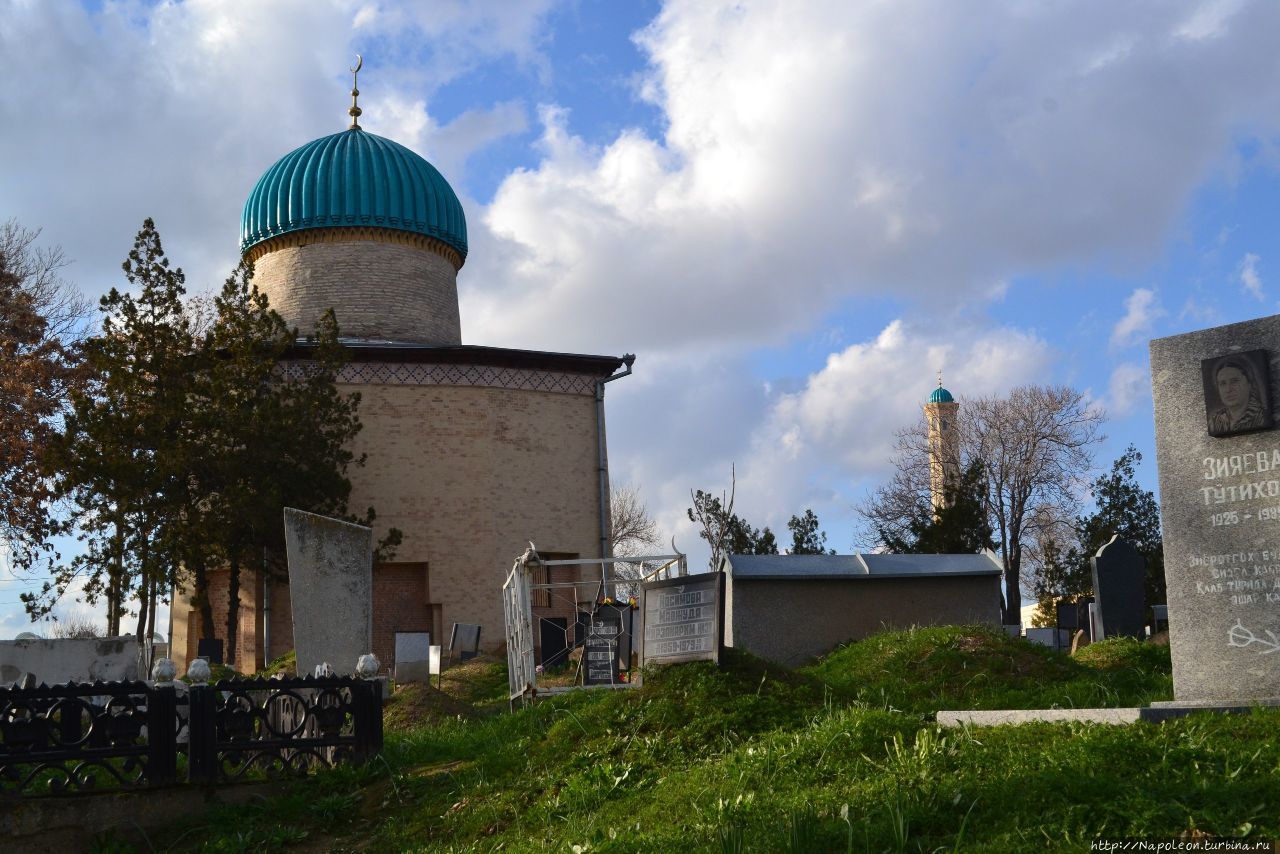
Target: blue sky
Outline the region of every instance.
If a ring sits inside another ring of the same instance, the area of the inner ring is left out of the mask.
[[[14,75],[0,94],[0,214],[37,228],[75,261],[67,277],[93,297],[119,282],[119,264],[144,216],[153,216],[194,292],[215,287],[235,262],[240,206],[259,174],[292,148],[344,127],[353,54],[363,52],[362,125],[412,147],[439,167],[464,200],[473,249],[459,281],[465,343],[637,355],[636,375],[609,387],[610,457],[615,480],[637,485],[663,530],[698,563],[706,558],[684,513],[690,488],[722,490],[736,465],[739,509],[752,523],[784,530],[787,517],[812,506],[838,549],[854,546],[854,504],[885,477],[893,432],[916,418],[939,368],[956,395],[994,394],[1024,382],[1072,383],[1108,412],[1107,441],[1096,450],[1100,470],[1133,442],[1147,456],[1139,476],[1154,489],[1153,427],[1146,349],[1149,338],[1275,313],[1280,114],[1280,7],[1268,0],[1163,0],[1058,4],[905,2],[435,2],[430,4],[337,0],[70,3],[0,0],[0,47]],[[0,637],[21,630],[20,579],[0,578]]]

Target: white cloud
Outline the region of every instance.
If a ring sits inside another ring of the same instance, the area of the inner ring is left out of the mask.
[[[702,488],[717,494],[729,485],[731,466],[737,465],[737,510],[755,526],[769,526],[782,536],[789,516],[811,506],[818,514],[837,549],[848,550],[852,546],[853,505],[885,477],[895,432],[920,417],[922,404],[933,387],[936,370],[942,367],[947,387],[959,397],[998,393],[1020,383],[1042,381],[1051,374],[1053,355],[1045,341],[1022,329],[955,324],[937,328],[916,321],[894,320],[872,338],[831,353],[822,368],[805,377],[793,392],[767,395],[742,360],[718,358],[664,358],[638,361],[635,376],[609,387],[609,446],[628,452],[612,471],[616,480],[645,484],[645,498],[662,528],[690,553],[691,566],[705,564],[705,548],[685,515],[691,489]]]
[[[238,258],[238,224],[243,203],[254,182],[273,161],[307,141],[347,127],[351,77],[347,70],[358,51],[366,55],[360,82],[363,126],[376,133],[391,134],[459,171],[471,150],[525,125],[524,108],[509,103],[480,106],[440,127],[427,110],[436,89],[481,65],[509,57],[534,70],[545,62],[541,52],[549,0],[415,4],[365,3],[348,0],[191,0],[163,4],[110,3],[93,12],[76,3],[21,3],[0,15],[0,50],[12,66],[26,69],[22,84],[0,90],[0,113],[17,132],[0,137],[0,159],[11,166],[0,189],[5,211],[29,226],[44,227],[48,242],[62,245],[76,263],[69,276],[94,296],[119,282],[119,266],[145,216],[155,217],[170,256],[183,265],[195,290],[220,282]]]
[[[1246,292],[1261,302],[1265,300],[1261,278],[1257,270],[1257,266],[1260,259],[1258,255],[1253,253],[1246,253],[1238,267],[1239,279]]]
[[[1271,134],[1280,115],[1280,65],[1263,31],[1280,26],[1280,6],[1256,3],[1187,24],[1204,5],[1190,2],[1113,7],[1088,15],[1076,7],[1009,5],[975,17],[959,3],[739,3],[672,1],[638,39],[652,61],[644,92],[668,120],[659,138],[632,129],[595,148],[576,136],[563,110],[543,109],[543,161],[507,177],[482,220],[501,249],[463,281],[464,338],[529,343],[529,330],[546,330],[536,346],[614,347],[620,326],[644,334],[646,347],[739,346],[796,334],[841,298],[874,292],[947,305],[991,296],[991,284],[1081,258],[1144,258],[1158,251],[1192,191],[1240,136]]]
[[[1154,290],[1146,288],[1136,288],[1125,301],[1126,314],[1113,326],[1110,341],[1112,347],[1127,347],[1142,339],[1150,336],[1154,320],[1164,314],[1163,310],[1157,301]]]
[[[1109,415],[1122,418],[1132,413],[1140,402],[1150,398],[1150,382],[1147,368],[1143,365],[1130,362],[1117,364],[1110,376],[1106,409]]]

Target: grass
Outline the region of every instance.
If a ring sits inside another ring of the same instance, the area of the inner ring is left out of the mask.
[[[930,720],[937,709],[1053,705],[1129,705],[1169,696],[1168,649],[1122,640],[1093,645],[1074,659],[981,629],[943,628],[884,634],[840,649],[808,668],[793,672],[736,652],[720,668],[698,663],[646,672],[643,686],[629,691],[571,693],[510,714],[492,712],[505,702],[500,662],[469,662],[471,677],[455,674],[452,714],[394,717],[391,705],[385,753],[372,764],[319,773],[264,803],[212,810],[156,845],[215,851],[273,850],[576,851],[940,851],[1087,850],[1095,837],[1200,835],[1280,839],[1280,741],[1274,739],[1280,710],[1259,710],[1248,716],[1197,715],[1171,722],[1115,727],[1063,724],[943,731]]]

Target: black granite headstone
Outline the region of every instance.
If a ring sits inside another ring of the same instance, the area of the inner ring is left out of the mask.
[[[1057,628],[1075,630],[1079,628],[1079,610],[1076,602],[1056,602]]]
[[[593,613],[584,648],[584,685],[596,685],[615,684],[619,683],[619,643],[624,630],[622,611],[614,606],[602,605]]]
[[[567,659],[568,650],[567,637],[567,619],[562,617],[541,617],[539,621],[539,636],[541,656],[540,664],[545,668],[558,666],[564,664]]]
[[[214,638],[202,638],[198,640],[197,649],[197,657],[206,659],[212,664],[223,664],[223,640]]]
[[[479,654],[481,630],[481,626],[476,624],[454,623],[452,629],[449,650],[450,660],[456,652],[462,661],[475,657]]]
[[[1094,589],[1097,607],[1101,618],[1102,638],[1125,636],[1141,638],[1144,632],[1145,620],[1144,584],[1146,568],[1145,560],[1132,545],[1117,536],[1100,549],[1092,560]]]

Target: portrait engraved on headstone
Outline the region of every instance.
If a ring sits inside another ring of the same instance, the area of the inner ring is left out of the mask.
[[[1204,359],[1201,364],[1209,436],[1222,437],[1271,428],[1272,424],[1268,351],[1259,349]]]

